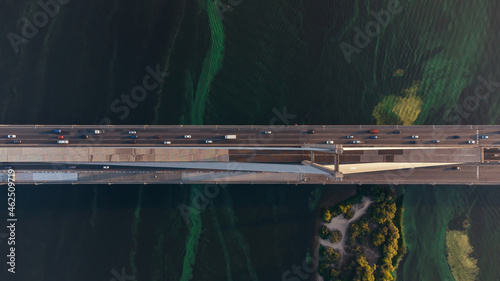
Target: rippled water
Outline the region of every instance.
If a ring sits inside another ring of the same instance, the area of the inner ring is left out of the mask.
[[[220,18],[210,1],[70,1],[16,53],[4,35],[0,43],[1,123],[22,123],[97,124],[104,121],[116,124],[267,124],[284,111],[294,115],[289,124],[374,124],[373,109],[387,95],[398,96],[415,81],[422,81],[419,94],[423,102],[416,124],[496,123],[500,108],[499,95],[492,94],[488,101],[450,121],[444,118],[445,110],[464,103],[480,82],[478,75],[498,81],[498,2],[481,0],[473,2],[401,0],[402,12],[393,15],[384,28],[347,61],[340,47],[341,42],[354,45],[355,28],[364,29],[373,18],[369,11],[379,12],[388,8],[388,2],[346,1],[285,2],[244,0]],[[203,211],[188,216],[192,222],[188,226],[178,206],[190,203],[202,186],[166,186],[63,186],[23,187],[18,190],[19,238],[19,280],[111,280],[114,270],[136,276],[140,280],[281,280],[282,274],[304,260],[314,233],[315,210],[309,207],[321,186],[230,186],[223,188]],[[470,212],[472,225],[470,237],[480,270],[479,280],[496,280],[500,275],[495,265],[500,239],[498,232],[499,208],[496,199],[500,196],[498,187],[405,186],[405,233],[409,251],[398,278],[405,280],[452,280],[446,261],[444,235],[447,225],[457,215]],[[41,8],[34,1],[0,1],[0,11],[3,34],[22,32],[22,16],[31,19]],[[161,84],[148,91],[145,100],[133,104],[125,115],[111,105],[126,105],[121,95],[130,93],[148,73],[147,66],[169,73]],[[399,69],[405,70],[402,78],[392,75]],[[5,253],[6,243],[1,243],[0,250]],[[328,187],[329,194],[337,187]]]

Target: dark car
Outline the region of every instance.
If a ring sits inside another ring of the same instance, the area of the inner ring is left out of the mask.
[[[160,135],[156,135],[155,137],[156,139],[160,139],[162,137]]]
[[[90,137],[87,135],[83,135],[82,138],[84,139],[88,139]]]
[[[139,137],[136,135],[131,135],[130,138],[136,139]]]
[[[310,130],[309,129],[308,134],[313,134],[316,132],[314,130]]]
[[[132,144],[136,144],[137,141],[135,140],[131,140],[130,143]]]
[[[412,140],[411,142],[410,140],[410,144],[417,144],[417,141],[416,140]]]
[[[393,132],[396,134],[400,134],[402,132],[398,130],[397,130]]]
[[[377,139],[379,137],[375,136],[370,136],[370,139]]]
[[[459,135],[455,135],[455,136],[452,137],[456,139],[460,138],[460,136]]]
[[[452,168],[455,170],[459,170],[462,168],[460,166],[456,166]]]

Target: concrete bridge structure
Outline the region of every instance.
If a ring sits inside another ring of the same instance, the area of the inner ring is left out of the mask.
[[[342,126],[328,125],[306,126],[153,126],[122,125],[117,126],[67,125],[1,125],[0,130],[0,181],[6,185],[8,172],[15,172],[16,184],[209,184],[213,183],[256,184],[500,184],[500,126]],[[236,135],[236,139],[226,138],[227,135]]]

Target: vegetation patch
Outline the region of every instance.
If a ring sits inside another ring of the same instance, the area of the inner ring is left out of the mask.
[[[468,280],[467,281],[477,280],[477,276],[479,271],[477,264],[477,260],[471,256],[473,249],[471,245],[466,231],[450,230],[446,232],[446,243],[448,254],[447,259],[453,276],[456,281]]]
[[[371,188],[364,187],[359,189],[357,195],[333,207],[322,210],[321,217],[325,223],[330,222],[332,217],[336,215],[346,214],[352,209],[354,205],[360,203],[363,196],[368,197],[375,202],[367,208],[367,213],[350,223],[343,240],[340,231],[321,226],[320,231],[323,239],[329,235],[329,242],[335,244],[342,240],[344,252],[340,253],[329,247],[323,245],[320,249],[320,260],[317,273],[322,276],[325,281],[332,280],[361,280],[365,281],[386,280],[394,280],[393,273],[397,262],[404,253],[403,244],[398,225],[402,224],[402,200],[398,198],[398,205],[394,199],[395,195],[390,188],[375,187]],[[325,221],[325,217],[330,220]]]

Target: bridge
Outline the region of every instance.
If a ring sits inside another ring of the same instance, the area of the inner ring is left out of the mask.
[[[171,125],[167,126],[131,125],[106,126],[90,125],[0,125],[0,183],[7,184],[8,174],[15,174],[16,184],[230,184],[459,184],[479,185],[500,183],[500,126],[378,126],[374,125],[346,126],[324,125],[308,126],[251,126],[217,125],[195,126]]]

